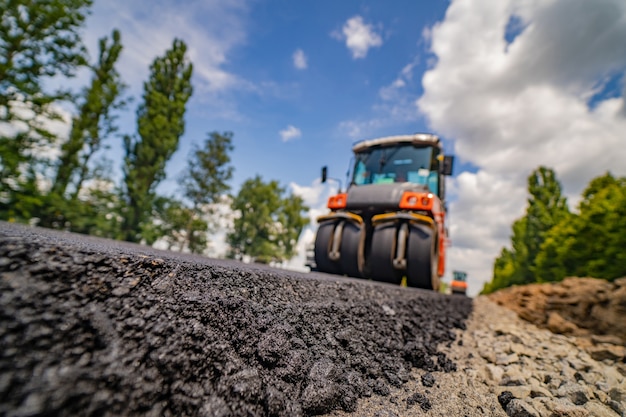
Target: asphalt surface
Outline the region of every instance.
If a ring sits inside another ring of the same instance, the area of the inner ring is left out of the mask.
[[[468,298],[320,274],[306,274],[241,263],[159,251],[142,246],[65,233],[0,223],[0,416],[75,415],[103,416],[116,415],[175,416],[284,416],[317,415],[337,410],[354,411],[360,398],[386,394],[410,380],[412,370],[455,372],[456,366],[439,348],[453,343],[456,329],[463,329],[472,307]],[[428,390],[414,394],[412,400],[425,411],[429,411]]]

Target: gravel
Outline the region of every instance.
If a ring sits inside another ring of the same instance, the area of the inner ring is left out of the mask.
[[[472,308],[472,299],[318,274],[305,274],[157,251],[140,246],[0,223],[0,415],[13,416],[57,415],[108,415],[291,416],[354,412],[368,400],[419,413],[447,412],[438,400],[437,385],[443,375],[459,374],[447,351],[462,332]],[[393,393],[411,386],[411,391],[401,399]],[[371,412],[396,413],[384,407],[377,412],[373,406]]]

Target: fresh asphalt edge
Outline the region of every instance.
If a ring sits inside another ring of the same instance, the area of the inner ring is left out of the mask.
[[[410,380],[412,366],[427,371],[455,372],[456,365],[438,347],[451,344],[455,337],[454,329],[463,329],[472,308],[471,299],[319,274],[307,274],[159,251],[145,247],[72,234],[0,223],[0,416],[52,415],[237,416],[291,416],[324,414],[334,410],[355,411],[358,398],[386,394]],[[418,401],[425,405],[427,398],[420,394]]]

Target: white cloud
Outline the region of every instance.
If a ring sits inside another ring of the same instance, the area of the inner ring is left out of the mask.
[[[292,59],[293,57],[293,64],[295,68],[300,69],[302,70],[307,68],[307,57],[303,51],[301,50],[303,49],[297,49],[293,54]]]
[[[413,77],[413,73],[414,69],[418,63],[418,57],[416,57],[413,61],[408,64],[401,70],[401,74],[405,79],[410,81]]]
[[[285,142],[298,138],[302,136],[302,133],[300,129],[292,125],[288,125],[285,129],[281,130],[279,133],[283,142]]]
[[[353,59],[365,58],[370,48],[375,47],[380,47],[383,43],[382,38],[379,33],[376,32],[374,26],[370,24],[366,24],[361,16],[354,16],[346,21],[340,33],[336,32],[331,33],[333,37],[346,43],[346,47],[351,51]]]
[[[379,91],[380,98],[384,101],[390,101],[398,99],[400,94],[404,94],[404,89],[406,86],[406,82],[402,78],[398,78],[393,81],[390,85],[382,87]]]
[[[422,31],[422,39],[427,42],[430,42],[432,38],[432,31],[430,27],[424,27]]]
[[[369,120],[349,120],[340,122],[338,129],[341,135],[349,136],[348,137],[353,140],[362,139],[374,135],[371,133],[376,131],[385,125],[385,120],[378,118],[374,118]]]
[[[526,178],[535,167],[545,165],[554,168],[570,200],[574,200],[590,180],[608,170],[618,175],[626,175],[626,163],[624,97],[604,99],[591,108],[587,103],[609,76],[626,72],[626,3],[620,0],[554,0],[546,2],[511,0],[495,2],[487,0],[455,0],[449,6],[444,20],[428,31],[436,62],[422,79],[425,94],[415,103],[437,133],[454,140],[456,156],[479,167],[478,173],[463,173],[452,183],[457,199],[450,207],[453,246],[450,250],[449,267],[469,271],[471,292],[476,293],[482,288],[482,283],[491,279],[493,261],[502,246],[507,245],[511,222],[522,214],[526,203]],[[505,32],[512,15],[523,22],[511,44],[505,38]]]
[[[197,87],[209,91],[220,91],[238,86],[242,81],[224,68],[228,61],[227,56],[231,50],[245,41],[245,17],[247,10],[244,0],[236,0],[225,2],[214,0],[186,2],[184,7],[173,1],[157,1],[148,8],[140,2],[117,0],[103,2],[95,2],[93,13],[86,25],[87,29],[85,39],[93,57],[97,55],[97,39],[110,33],[112,28],[116,27],[120,29],[124,49],[120,62],[120,70],[125,81],[133,87],[141,88],[142,83],[148,76],[149,66],[155,57],[162,55],[166,49],[170,47],[174,38],[180,38],[188,45],[188,54],[194,65],[194,75]],[[209,17],[210,21],[202,20]]]

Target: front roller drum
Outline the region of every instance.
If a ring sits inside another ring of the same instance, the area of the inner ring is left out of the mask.
[[[402,273],[394,267],[394,259],[396,254],[397,240],[397,224],[388,222],[375,226],[372,233],[371,246],[367,259],[369,273],[369,277],[376,281],[386,282],[396,284],[400,284],[402,279]]]
[[[437,238],[433,229],[425,225],[411,225],[407,245],[407,269],[406,273],[408,286],[439,291],[440,281],[438,273],[439,255],[437,248]]]
[[[341,274],[341,268],[338,261],[330,258],[330,254],[335,233],[335,230],[339,222],[333,220],[322,222],[319,226],[316,237],[314,250],[315,260],[318,271],[333,274]]]
[[[360,225],[350,221],[344,221],[340,247],[340,252],[339,265],[340,263],[342,273],[352,277],[363,278],[359,267],[360,261],[360,251],[363,227]]]

